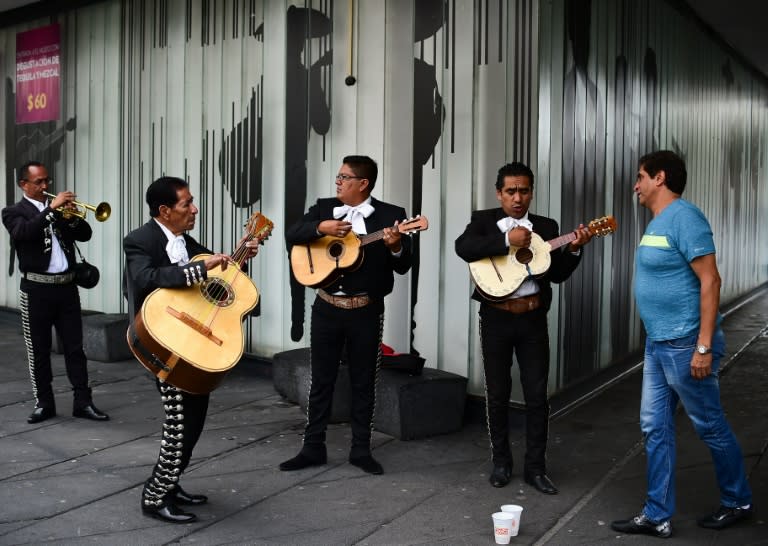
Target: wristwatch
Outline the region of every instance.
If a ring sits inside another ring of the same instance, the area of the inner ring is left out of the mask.
[[[696,348],[697,353],[704,355],[706,354],[710,354],[712,351],[711,347],[709,347],[705,345],[699,344]]]

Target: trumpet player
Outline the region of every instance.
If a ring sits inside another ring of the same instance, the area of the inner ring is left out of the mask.
[[[88,382],[87,360],[83,350],[81,308],[78,290],[72,269],[76,262],[74,241],[89,241],[93,232],[84,218],[66,213],[74,208],[74,193],[67,191],[58,192],[49,202],[47,190],[52,181],[45,166],[38,162],[30,162],[21,167],[18,183],[23,192],[20,202],[2,209],[2,221],[9,233],[19,261],[20,281],[19,302],[35,407],[27,423],[38,423],[56,416],[56,406],[52,385],[51,359],[52,327],[56,329],[64,354],[66,373],[74,391],[73,416],[98,421],[105,421],[110,418],[94,406]]]

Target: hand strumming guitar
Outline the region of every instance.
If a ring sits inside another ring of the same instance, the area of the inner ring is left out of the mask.
[[[352,228],[352,224],[346,221],[330,219],[329,220],[325,220],[319,223],[317,228],[318,232],[324,235],[340,237],[345,237]]]
[[[523,226],[518,226],[513,229],[508,231],[507,235],[510,245],[514,247],[526,248],[530,246],[531,242],[531,232]]]

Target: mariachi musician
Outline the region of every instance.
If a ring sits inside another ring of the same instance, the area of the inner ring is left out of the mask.
[[[50,354],[52,342],[52,327],[55,327],[63,348],[66,372],[74,391],[73,416],[98,421],[107,421],[109,417],[94,406],[88,381],[87,360],[83,350],[83,340],[80,299],[73,269],[76,262],[74,241],[89,241],[93,232],[85,218],[69,213],[74,207],[75,194],[69,191],[58,192],[49,203],[47,190],[52,181],[45,166],[38,162],[29,162],[21,167],[18,183],[24,194],[20,202],[2,209],[2,220],[10,235],[18,256],[21,275],[19,301],[33,393],[35,397],[35,407],[27,422],[33,424],[56,416],[56,407],[52,384],[52,374]]]
[[[126,262],[123,279],[123,291],[128,303],[129,317],[135,317],[148,295],[157,288],[174,288],[198,285],[207,278],[207,271],[217,267],[224,269],[231,264],[231,258],[224,254],[213,254],[185,232],[193,229],[198,211],[186,181],[176,177],[162,177],[151,183],[145,194],[151,219],[141,227],[129,233],[124,239]],[[168,383],[157,380],[165,413],[160,452],[151,476],[146,481],[142,491],[141,508],[145,515],[171,523],[188,523],[196,520],[196,515],[182,510],[178,505],[200,505],[208,501],[205,495],[189,494],[180,487],[179,481],[190,460],[194,448],[204,427],[210,394],[190,394]],[[251,258],[257,254],[260,240],[245,241],[244,236],[240,243],[248,250],[242,260]],[[200,254],[208,254],[204,259],[190,262],[190,258]]]
[[[575,232],[575,241],[551,253],[551,266],[544,275],[526,280],[502,301],[489,301],[477,288],[472,297],[480,302],[480,331],[486,391],[487,416],[493,467],[489,480],[493,487],[505,487],[510,481],[513,462],[509,443],[508,416],[511,382],[510,370],[515,353],[520,367],[520,378],[526,406],[526,449],[523,472],[524,481],[543,494],[557,494],[558,490],[547,474],[546,462],[549,410],[547,391],[549,368],[549,342],[546,317],[552,300],[551,282],[564,282],[580,263],[582,246],[591,240],[591,232],[582,225]],[[546,241],[558,237],[558,225],[553,219],[528,213],[533,196],[534,176],[530,168],[522,163],[514,162],[500,167],[495,184],[496,194],[501,207],[473,212],[464,232],[455,240],[455,249],[458,256],[469,263],[493,256],[506,256],[511,246],[530,248],[533,232]]]
[[[352,442],[348,461],[369,474],[383,474],[383,467],[372,455],[370,442],[375,402],[375,389],[381,354],[380,346],[384,321],[384,297],[393,290],[395,272],[403,275],[410,269],[412,256],[410,238],[402,236],[395,226],[405,218],[405,210],[401,207],[374,199],[371,194],[377,180],[378,169],[374,160],[366,156],[346,156],[336,177],[336,197],[319,199],[299,221],[290,226],[286,233],[288,246],[310,244],[324,236],[345,237],[352,231],[358,235],[383,230],[383,244],[378,242],[367,247],[361,264],[357,269],[346,271],[319,290],[312,308],[311,333],[311,380],[308,398],[307,418],[302,447],[296,456],[281,463],[279,467],[282,471],[292,471],[327,463],[326,428],[330,415],[335,381],[343,350],[346,350],[351,383],[351,416]]]

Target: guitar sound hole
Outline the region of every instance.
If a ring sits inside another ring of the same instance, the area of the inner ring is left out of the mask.
[[[204,298],[208,301],[222,307],[230,305],[234,299],[234,294],[230,286],[225,282],[220,279],[208,279],[201,285],[201,290]]]
[[[533,258],[533,252],[528,248],[521,248],[516,251],[515,256],[518,262],[522,264],[527,264],[531,262]]]
[[[328,248],[328,255],[334,260],[339,258],[343,253],[344,249],[344,245],[337,242],[333,242]]]

